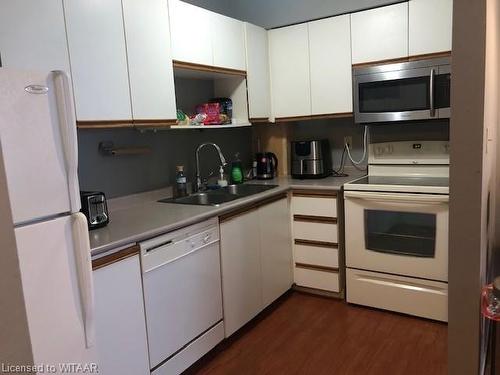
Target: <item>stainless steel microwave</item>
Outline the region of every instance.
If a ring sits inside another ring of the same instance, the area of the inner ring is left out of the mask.
[[[451,61],[449,57],[445,57],[400,63],[366,67],[353,68],[354,119],[356,123],[372,123],[450,118],[450,99]]]

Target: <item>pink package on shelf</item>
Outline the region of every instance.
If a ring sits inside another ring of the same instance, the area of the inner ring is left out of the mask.
[[[220,124],[220,104],[218,103],[203,103],[205,104],[201,104],[196,107],[196,112],[199,113],[207,115],[204,121],[204,125],[215,125]]]

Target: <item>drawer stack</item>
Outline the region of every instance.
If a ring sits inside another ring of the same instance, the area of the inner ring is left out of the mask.
[[[292,191],[292,216],[294,259],[294,279],[296,286],[310,288],[323,291],[340,293],[339,270],[339,238],[337,204],[337,192],[301,191]]]

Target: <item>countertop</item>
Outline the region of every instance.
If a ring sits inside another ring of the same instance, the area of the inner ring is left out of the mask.
[[[136,195],[129,206],[122,204],[117,205],[109,204],[110,208],[110,223],[105,227],[90,231],[90,241],[92,257],[94,256],[127,246],[146,239],[217,216],[245,205],[251,204],[280,193],[286,192],[291,189],[334,190],[340,190],[344,184],[366,175],[364,171],[348,170],[349,177],[330,177],[319,179],[300,180],[289,177],[281,177],[270,180],[250,181],[246,183],[278,185],[276,188],[257,194],[239,199],[216,206],[204,206],[162,203],[157,202],[158,199],[167,198],[168,195],[160,196],[148,193],[144,193],[144,199],[138,199]],[[123,202],[124,198],[118,198]]]

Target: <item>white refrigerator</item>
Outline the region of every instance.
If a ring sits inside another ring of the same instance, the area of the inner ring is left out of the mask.
[[[80,202],[77,172],[77,138],[73,104],[68,78],[64,72],[31,72],[0,68],[0,173],[0,201],[9,202],[10,212],[2,212],[0,235],[6,237],[9,231],[14,234],[22,293],[29,340],[34,365],[56,367],[45,368],[46,374],[56,368],[58,373],[64,372],[63,364],[76,363],[86,367],[96,361],[94,349],[94,318],[91,258],[86,217],[79,213]],[[9,308],[8,301],[2,301],[2,309]],[[10,337],[12,349],[16,346],[15,338]],[[3,248],[5,254],[14,249]]]

